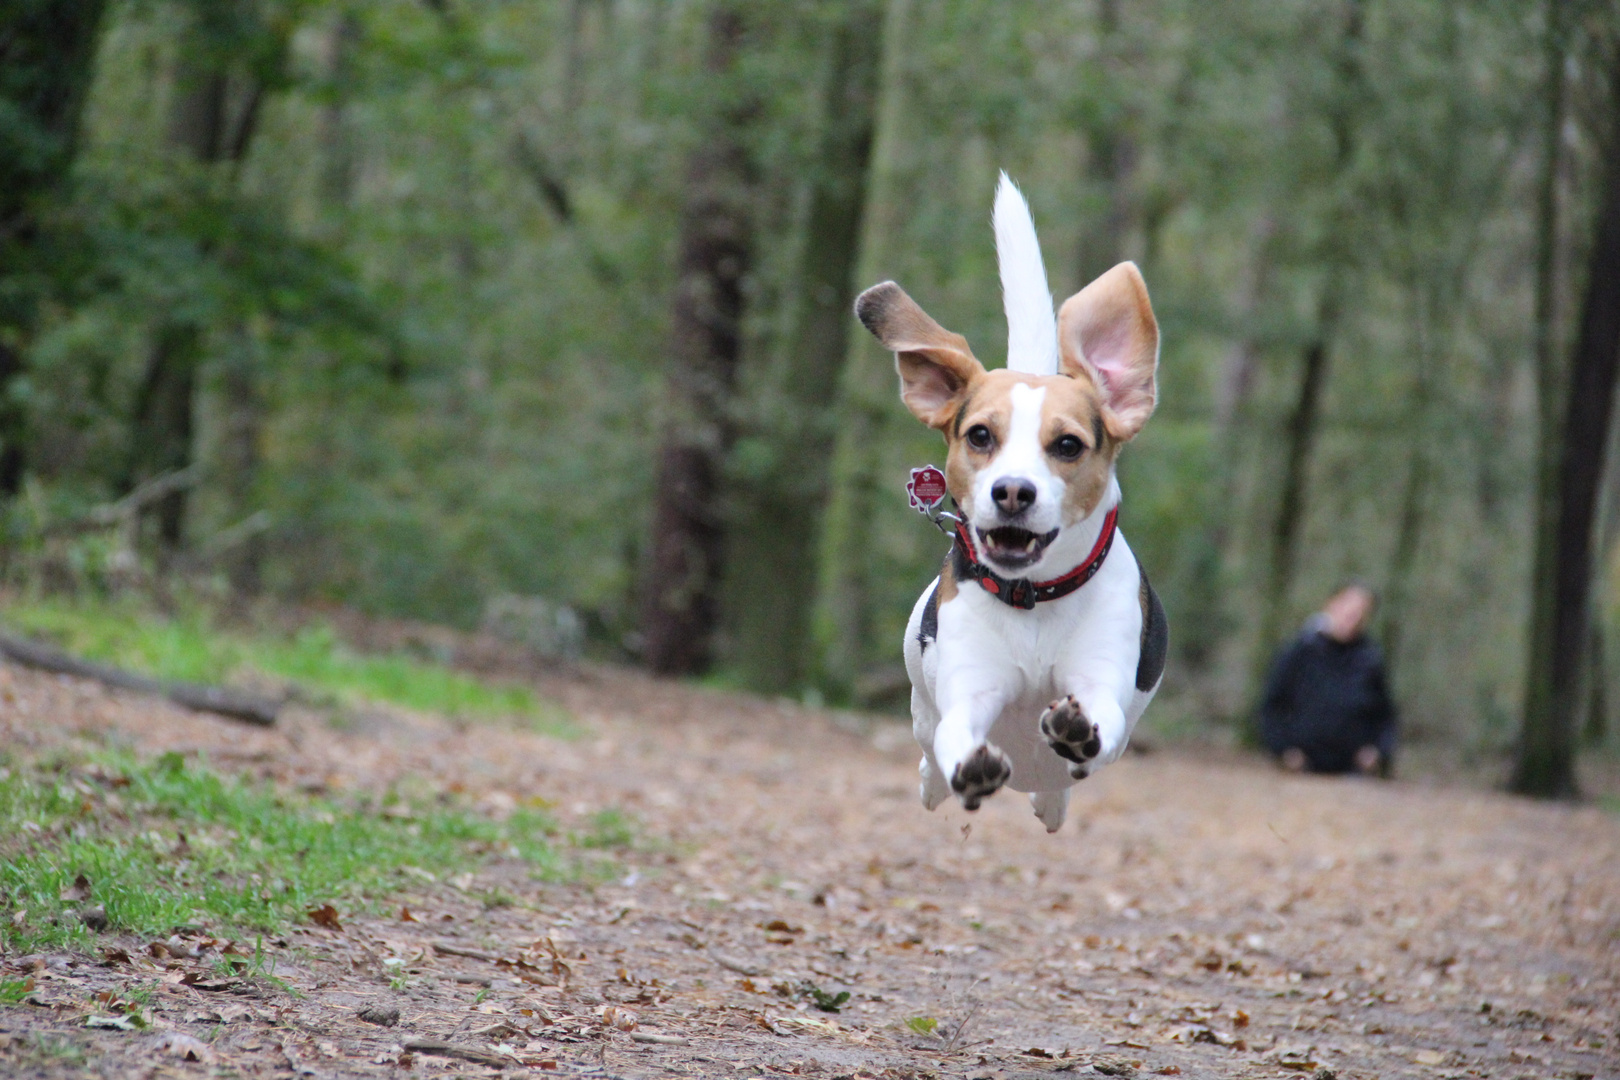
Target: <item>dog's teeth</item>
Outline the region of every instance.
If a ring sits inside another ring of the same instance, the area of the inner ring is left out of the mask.
[[[1032,536],[1025,544],[1024,549],[1027,552],[1032,552],[1036,546],[1037,538]]]

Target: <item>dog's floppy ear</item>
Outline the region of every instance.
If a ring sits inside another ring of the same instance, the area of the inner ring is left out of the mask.
[[[921,422],[940,430],[949,423],[954,414],[954,406],[971,380],[984,372],[982,365],[974,358],[964,337],[944,329],[921,309],[898,285],[891,281],[874,286],[856,298],[855,313],[862,323],[885,347],[895,352],[903,402]]]
[[[1134,262],[1121,262],[1064,302],[1057,317],[1062,371],[1077,377],[1083,372],[1094,380],[1105,397],[1104,424],[1112,437],[1123,442],[1136,436],[1155,408],[1159,333],[1145,284]]]

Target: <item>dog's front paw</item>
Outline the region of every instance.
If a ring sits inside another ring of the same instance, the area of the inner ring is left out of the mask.
[[[1089,764],[1101,751],[1100,731],[1088,717],[1075,696],[1071,695],[1052,702],[1040,717],[1040,730],[1055,753],[1070,762],[1069,773],[1076,780],[1089,775]]]
[[[955,770],[951,780],[951,787],[961,797],[965,810],[977,811],[983,799],[995,793],[1011,777],[1011,763],[1005,754],[989,743],[978,746]]]

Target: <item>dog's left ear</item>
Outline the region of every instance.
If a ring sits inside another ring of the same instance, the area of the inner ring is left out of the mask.
[[[1123,443],[1136,436],[1155,408],[1159,333],[1145,284],[1134,262],[1121,262],[1063,303],[1057,319],[1062,369],[1071,376],[1088,375],[1104,395],[1103,420],[1109,435]]]
[[[948,425],[969,384],[985,370],[972,354],[965,337],[945,330],[896,284],[889,280],[864,291],[856,300],[855,312],[859,320],[887,348],[895,353],[903,402],[916,417],[930,427],[942,430]]]

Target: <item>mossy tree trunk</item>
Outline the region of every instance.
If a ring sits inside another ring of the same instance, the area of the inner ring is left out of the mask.
[[[734,399],[742,350],[745,279],[753,262],[756,171],[747,142],[747,128],[755,108],[745,93],[729,93],[705,120],[706,129],[688,158],[683,205],[680,212],[678,266],[664,383],[666,416],[658,458],[651,534],[642,585],[641,633],[643,661],[660,674],[685,675],[705,672],[713,661],[726,537],[722,490],[725,461],[734,437]],[[708,17],[704,64],[707,75],[722,87],[735,83],[746,43],[747,5],[729,0],[715,4]]]
[[[19,492],[27,460],[28,411],[17,395],[27,344],[34,330],[41,267],[35,265],[40,204],[63,184],[73,163],[83,105],[93,77],[95,51],[106,6],[104,0],[11,0],[0,13],[0,105],[8,115],[0,130],[0,499]]]
[[[1517,793],[1552,798],[1574,797],[1578,792],[1574,768],[1575,734],[1582,707],[1592,573],[1592,531],[1608,440],[1616,376],[1620,369],[1620,60],[1615,60],[1610,76],[1609,132],[1600,133],[1602,181],[1593,238],[1587,257],[1586,280],[1578,333],[1569,367],[1561,427],[1555,439],[1543,438],[1545,457],[1539,480],[1554,487],[1539,498],[1532,633],[1523,719],[1510,788]]]
[[[238,169],[250,150],[267,90],[278,73],[289,30],[260,24],[251,2],[232,8],[194,12],[182,38],[166,135],[169,150],[178,160],[202,169]],[[131,419],[130,445],[121,486],[126,490],[156,476],[190,465],[196,458],[201,371],[212,328],[197,318],[164,317],[153,327],[145,368]],[[227,369],[224,381],[228,387],[212,405],[220,414],[218,428],[233,440],[258,439],[257,372]],[[169,562],[185,544],[189,492],[182,489],[169,494],[156,506],[156,537],[160,561]],[[241,20],[229,29],[268,35],[253,64],[238,64],[217,39],[228,20]],[[256,466],[257,452],[236,446],[226,449],[224,465]],[[225,486],[228,502],[252,487],[253,476],[230,475]],[[239,323],[224,330],[246,356],[245,330]],[[257,577],[255,568],[234,575],[245,581]]]
[[[1282,470],[1277,507],[1269,537],[1267,566],[1258,641],[1252,670],[1253,686],[1257,689],[1291,614],[1290,603],[1305,519],[1310,467],[1320,426],[1322,404],[1350,277],[1349,268],[1356,226],[1352,176],[1366,91],[1361,52],[1365,26],[1364,0],[1349,0],[1343,10],[1343,27],[1335,56],[1332,95],[1327,103],[1326,118],[1332,139],[1331,178],[1340,188],[1334,193],[1329,218],[1316,254],[1325,274],[1317,295],[1312,332],[1300,351],[1297,388],[1283,433]]]
[[[803,685],[810,672],[809,642],[817,572],[815,543],[826,499],[837,423],[834,407],[854,321],[851,314],[872,145],[884,11],[879,0],[847,0],[827,44],[822,126],[803,224],[804,249],[791,291],[793,308],[754,414],[755,430],[744,435],[750,451],[734,464],[737,509],[727,582],[736,668],[748,687],[777,693]]]
[[[867,575],[870,564],[871,518],[881,486],[878,470],[880,435],[897,405],[898,391],[893,360],[867,333],[852,333],[838,389],[839,426],[834,442],[830,487],[820,535],[817,588],[812,637],[818,681],[838,697],[849,693],[870,646],[871,616]],[[858,290],[895,274],[896,242],[904,235],[911,148],[908,143],[909,30],[912,22],[911,0],[888,0],[884,21],[877,112],[856,278]]]

